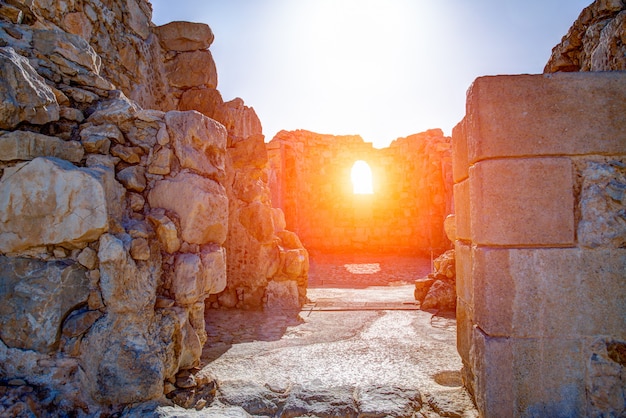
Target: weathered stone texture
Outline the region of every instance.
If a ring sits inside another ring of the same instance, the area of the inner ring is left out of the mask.
[[[188,243],[197,244],[204,244],[212,242],[222,244],[226,240],[228,216],[228,201],[223,186],[216,182],[191,173],[182,173],[173,178],[159,181],[148,194],[148,201],[153,208],[161,208],[175,212],[181,222],[181,238]]]
[[[562,38],[561,43],[554,47],[550,58],[544,69],[544,73],[580,71],[613,71],[626,69],[626,47],[623,42],[626,35],[626,4],[621,0],[597,0],[583,10],[566,35]]]
[[[191,51],[205,49],[209,48],[215,38],[209,26],[201,23],[196,23],[175,21],[164,25],[156,27],[155,31],[163,48],[170,51]]]
[[[58,348],[62,322],[70,312],[86,302],[89,294],[89,285],[85,268],[71,261],[52,261],[48,262],[25,258],[11,258],[0,255],[0,279],[3,283],[0,287],[0,317],[4,319],[0,332],[0,338],[7,346],[45,353],[52,352]]]
[[[35,124],[44,124],[59,119],[59,106],[54,94],[42,77],[38,75],[25,57],[21,56],[11,47],[0,47],[0,78],[4,81],[0,86],[0,94],[3,98],[0,108],[0,129],[13,129],[22,122],[27,122]]]
[[[105,189],[100,178],[91,170],[77,167],[63,160],[39,157],[32,161],[5,171],[0,183],[0,252],[15,252],[34,247],[55,244],[76,247],[95,240],[108,229],[107,208]]]
[[[82,145],[77,141],[65,141],[59,138],[28,131],[12,131],[8,132],[0,132],[0,161],[32,160],[37,157],[55,157],[75,163],[79,163],[83,158],[85,151]]]
[[[624,248],[624,161],[625,149],[626,76],[618,72],[480,78],[468,92],[468,114],[453,132],[455,176],[457,283],[458,349],[464,364],[464,383],[474,395],[479,412],[485,416],[584,416],[621,415],[624,411],[624,370],[620,355],[626,339],[625,285],[626,255]]]

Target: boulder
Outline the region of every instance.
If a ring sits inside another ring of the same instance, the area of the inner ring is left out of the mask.
[[[171,282],[171,291],[178,305],[183,306],[188,306],[202,301],[211,294],[222,292],[226,285],[226,261],[224,249],[220,248],[215,251],[204,251],[198,254],[186,253],[177,255],[174,265],[174,271]]]
[[[81,161],[84,155],[84,149],[78,141],[65,141],[59,138],[28,131],[12,131],[8,132],[0,132],[0,161],[31,160],[37,157],[54,157],[76,163]]]
[[[161,26],[157,26],[154,30],[163,49],[169,51],[191,51],[205,49],[209,48],[215,38],[209,26],[202,23],[195,23],[178,21],[174,21]]]
[[[225,163],[226,132],[223,126],[217,122],[195,111],[188,112],[172,111],[166,113],[165,120],[168,132],[173,145],[175,154],[183,168],[188,168],[200,174],[216,178],[224,177]]]
[[[202,51],[184,52],[179,52],[172,60],[165,62],[165,68],[169,84],[173,87],[184,89],[188,89],[194,87],[201,87],[216,88],[218,81],[216,66],[211,53],[207,49]]]
[[[100,276],[100,286],[103,300],[109,313],[135,313],[153,309],[156,301],[157,280],[161,270],[153,271],[146,267],[140,269],[127,250],[122,240],[110,234],[104,234],[100,239],[98,252]]]
[[[169,178],[158,181],[148,195],[148,200],[152,208],[162,208],[176,213],[180,219],[181,229],[180,233],[183,240],[192,244],[205,244],[211,242],[221,244],[225,241],[228,228],[228,200],[223,186],[216,182],[188,172],[182,172],[174,178]]]
[[[287,281],[271,281],[267,284],[265,299],[265,308],[269,310],[292,310],[296,311],[300,309],[298,286],[296,281],[289,280]]]
[[[0,105],[0,129],[13,129],[23,122],[41,125],[59,119],[59,105],[52,90],[30,64],[27,58],[18,55],[12,47],[0,47],[0,80],[4,80],[0,85],[0,95],[3,99]]]
[[[154,211],[148,216],[148,220],[153,224],[156,231],[157,237],[162,246],[163,250],[169,253],[175,253],[180,249],[181,245],[177,229],[173,221],[163,213],[159,211]]]
[[[66,161],[47,157],[39,157],[29,162],[6,170],[0,182],[0,252],[16,252],[33,247],[49,245],[61,245],[71,248],[80,247],[87,243],[98,239],[102,233],[108,230],[107,201],[103,179],[93,170],[77,167]]]
[[[46,353],[54,351],[58,346],[62,322],[69,313],[80,305],[86,303],[89,293],[89,281],[85,275],[86,269],[77,263],[70,261],[44,261],[26,258],[0,256],[0,275],[2,282],[0,289],[0,337],[7,346]]]

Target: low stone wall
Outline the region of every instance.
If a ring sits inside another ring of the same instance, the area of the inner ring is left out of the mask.
[[[464,366],[464,383],[475,397],[479,411],[484,417],[523,416],[621,416],[626,410],[624,391],[626,382],[626,232],[626,72],[483,77],[476,80],[468,92],[467,116],[453,131],[453,154],[457,232],[456,239],[458,347]]]
[[[296,232],[308,250],[328,252],[427,253],[431,250],[438,254],[451,247],[443,227],[444,218],[452,211],[451,144],[438,128],[393,141],[388,148],[376,149],[358,136],[340,136],[326,135],[305,131],[279,132],[267,146],[270,163],[270,186],[272,193],[272,202],[284,211],[287,227]],[[357,160],[364,160],[372,170],[373,194],[354,194],[351,179],[351,169]]]

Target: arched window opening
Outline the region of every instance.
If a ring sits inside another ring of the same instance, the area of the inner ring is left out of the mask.
[[[372,176],[372,172],[369,166],[366,162],[362,160],[357,160],[354,164],[351,171],[351,178],[353,186],[353,194],[373,194]]]

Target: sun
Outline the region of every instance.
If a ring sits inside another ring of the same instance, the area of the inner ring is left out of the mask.
[[[353,186],[353,194],[373,194],[372,178],[372,174],[371,170],[369,166],[366,161],[361,160],[357,160],[354,164],[351,171],[351,178]]]

